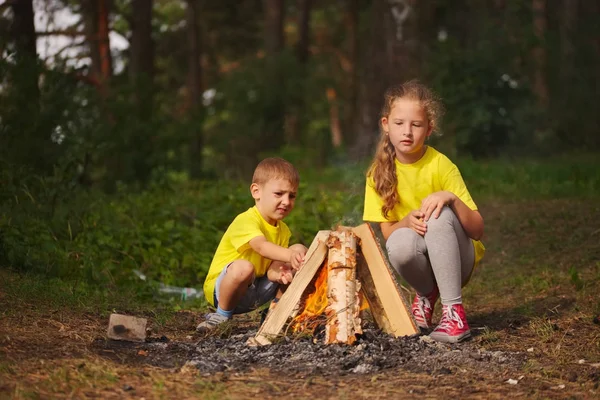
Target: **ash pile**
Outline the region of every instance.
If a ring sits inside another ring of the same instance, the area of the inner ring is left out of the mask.
[[[161,343],[148,343],[156,356],[160,357],[159,353],[185,353],[187,357],[186,366],[197,368],[201,373],[208,374],[219,372],[245,372],[259,368],[267,368],[274,372],[280,371],[300,376],[323,375],[369,374],[394,369],[401,369],[412,372],[424,372],[432,374],[449,374],[457,368],[484,368],[489,371],[517,368],[524,363],[526,358],[523,354],[482,350],[473,342],[451,345],[434,342],[426,336],[416,336],[395,338],[375,328],[366,327],[354,345],[336,344],[325,344],[316,336],[284,336],[269,346],[248,346],[245,342],[256,334],[256,330],[233,334],[228,337],[208,336],[200,339],[196,345],[173,342]]]

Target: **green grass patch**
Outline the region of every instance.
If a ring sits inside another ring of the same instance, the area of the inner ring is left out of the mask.
[[[8,304],[20,304],[25,298],[29,309],[42,313],[52,310],[68,310],[78,313],[91,313],[107,318],[112,312],[129,313],[149,316],[158,327],[165,326],[173,317],[175,312],[182,309],[202,310],[206,309],[206,303],[202,300],[184,301],[178,298],[162,296],[152,290],[150,286],[144,284],[116,286],[112,287],[100,286],[79,281],[70,281],[59,278],[49,278],[45,275],[30,273],[16,273],[8,269],[0,269],[1,291],[6,298],[4,302]],[[0,316],[11,316],[19,313],[20,309],[7,307],[0,312]]]
[[[597,155],[591,154],[565,156],[542,160],[507,160],[498,159],[483,161],[477,161],[466,159],[458,160],[457,164],[473,196],[485,198],[511,198],[515,199],[554,198],[571,198],[592,197],[600,195],[600,164],[597,160]]]

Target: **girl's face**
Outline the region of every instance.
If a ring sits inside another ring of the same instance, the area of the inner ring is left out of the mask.
[[[381,124],[386,135],[388,135],[391,142],[395,149],[396,157],[402,164],[411,164],[419,160],[423,155],[425,151],[424,143],[427,137],[430,136],[433,128],[429,123],[425,110],[418,101],[400,98],[394,101],[388,116],[381,119]]]

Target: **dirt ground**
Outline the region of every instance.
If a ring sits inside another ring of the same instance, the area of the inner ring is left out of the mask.
[[[164,323],[157,323],[149,313],[150,337],[145,343],[114,342],[106,339],[107,317],[29,302],[11,294],[6,289],[17,275],[3,272],[0,288],[0,344],[0,398],[133,398],[138,399],[169,398],[279,398],[286,395],[295,398],[476,398],[488,399],[512,397],[524,398],[577,399],[600,398],[600,322],[597,317],[600,270],[599,226],[589,226],[576,244],[580,257],[576,258],[567,237],[560,237],[599,209],[588,202],[553,201],[543,204],[486,205],[488,258],[465,292],[465,302],[473,335],[470,341],[456,345],[436,344],[425,337],[392,338],[382,334],[367,321],[364,334],[354,346],[323,345],[307,337],[287,337],[272,346],[249,348],[244,341],[254,334],[259,325],[258,314],[237,317],[233,323],[211,335],[201,336],[193,331],[202,316],[190,311],[181,311]],[[544,235],[545,222],[553,226],[560,217],[566,222],[551,234],[559,236],[547,243]],[[517,225],[504,223],[536,209],[536,216]],[[569,266],[574,263],[580,266],[577,279]],[[568,211],[575,207],[581,209],[575,217]],[[526,249],[532,237],[541,237]],[[576,291],[576,282],[583,282]]]

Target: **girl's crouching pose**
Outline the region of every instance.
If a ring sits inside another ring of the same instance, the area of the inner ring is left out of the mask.
[[[456,343],[471,336],[462,302],[461,288],[468,282],[473,270],[482,257],[485,250],[480,240],[483,233],[483,220],[469,193],[458,169],[448,158],[430,146],[425,145],[425,141],[437,127],[441,112],[441,104],[430,90],[418,82],[410,82],[387,89],[381,117],[381,137],[374,160],[367,174],[365,202],[363,220],[379,222],[385,239],[390,260],[394,268],[416,291],[411,311],[419,328],[431,329],[433,311],[437,299],[441,298],[442,316],[437,327],[429,334],[434,340]]]

